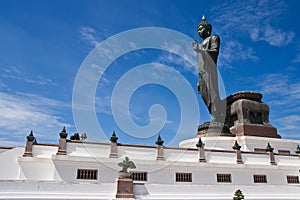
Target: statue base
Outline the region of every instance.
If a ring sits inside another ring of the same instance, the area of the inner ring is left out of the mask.
[[[227,109],[226,122],[229,126],[232,134],[239,136],[253,136],[260,137],[281,138],[281,136],[277,133],[277,129],[269,123],[269,106],[261,100],[262,98],[262,94],[256,92],[246,91],[238,92],[231,95],[226,98],[227,102]]]
[[[117,174],[118,179],[130,179],[130,173],[121,171],[120,170]]]
[[[231,134],[229,129],[227,125],[223,123],[214,121],[215,120],[211,120],[211,121],[206,122],[198,126],[198,130],[197,137],[208,136],[227,136],[231,137],[235,135]]]
[[[117,198],[134,198],[133,187],[133,181],[130,177],[130,173],[126,172],[118,172],[117,189],[116,199]]]
[[[274,127],[269,125],[251,124],[238,124],[230,128],[231,131],[234,135],[239,136],[251,136],[264,137],[277,138],[281,138],[281,136],[277,133],[277,129]]]

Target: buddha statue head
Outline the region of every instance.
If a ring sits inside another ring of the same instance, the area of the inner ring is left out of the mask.
[[[205,15],[204,17],[203,15],[202,20],[198,25],[197,29],[198,33],[199,36],[204,39],[210,36],[211,34],[212,28],[211,24],[207,21],[206,20]]]

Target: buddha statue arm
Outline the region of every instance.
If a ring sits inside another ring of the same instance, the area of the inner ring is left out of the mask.
[[[220,37],[216,35],[215,35],[211,37],[210,41],[210,45],[209,49],[206,50],[213,60],[216,65],[217,63],[217,61],[219,53],[220,41]]]
[[[213,52],[217,52],[217,53],[219,52],[220,42],[220,37],[218,35],[214,35],[211,37],[210,44],[210,49],[209,47],[208,51]]]

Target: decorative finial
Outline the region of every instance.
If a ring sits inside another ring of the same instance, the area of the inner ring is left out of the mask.
[[[205,16],[203,14],[202,19],[202,20],[206,20]]]
[[[71,137],[70,135],[70,140],[80,140],[80,138],[79,133],[74,133]]]
[[[65,126],[64,126],[61,132],[60,133],[60,138],[65,138],[63,139],[67,138],[67,135],[69,134],[67,134]]]
[[[199,137],[199,140],[197,144],[195,145],[199,148],[203,148],[205,144],[202,142],[201,137]]]
[[[113,133],[110,139],[111,142],[117,142],[118,138],[115,133],[115,131],[113,131]]]
[[[235,150],[240,150],[241,148],[241,147],[238,143],[236,139],[234,146],[232,148]]]
[[[161,138],[159,133],[157,141],[154,143],[157,145],[163,145],[164,142]]]
[[[30,133],[27,137],[27,141],[33,142],[35,139],[34,135],[33,137],[33,132],[32,129]]]
[[[266,152],[273,152],[274,148],[272,148],[270,144],[269,142],[266,148]]]
[[[86,133],[82,133],[80,136],[81,140],[86,140],[87,138],[87,134]]]

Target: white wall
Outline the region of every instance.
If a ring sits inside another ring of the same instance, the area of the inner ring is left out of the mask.
[[[1,166],[1,179],[16,179],[36,181],[56,181],[79,182],[115,183],[117,173],[121,168],[117,165],[127,156],[134,162],[137,168],[131,171],[143,171],[148,172],[148,179],[147,184],[174,184],[178,185],[191,184],[224,184],[216,182],[216,173],[228,173],[232,174],[232,184],[243,185],[253,184],[253,174],[266,174],[268,177],[268,184],[280,184],[287,185],[286,180],[286,175],[298,175],[298,169],[300,165],[300,159],[296,156],[289,156],[275,155],[276,161],[279,164],[274,166],[269,164],[269,156],[266,152],[261,154],[255,153],[242,153],[244,164],[236,164],[235,151],[225,152],[205,151],[207,163],[199,163],[199,150],[194,150],[167,148],[164,149],[165,161],[160,161],[156,160],[156,148],[137,146],[118,146],[118,158],[109,158],[109,144],[97,144],[67,143],[68,155],[56,155],[57,150],[57,146],[33,145],[33,157],[22,157],[25,148],[17,148],[1,153],[2,158],[7,161],[8,165]],[[98,180],[77,180],[77,169],[98,169]],[[192,183],[175,183],[175,172],[185,172],[192,173]]]
[[[19,178],[20,171],[20,167],[17,161],[17,159],[18,157],[23,155],[25,149],[23,148],[25,147],[17,147],[10,150],[5,151],[0,153],[1,166],[0,167],[0,180],[18,180]]]

